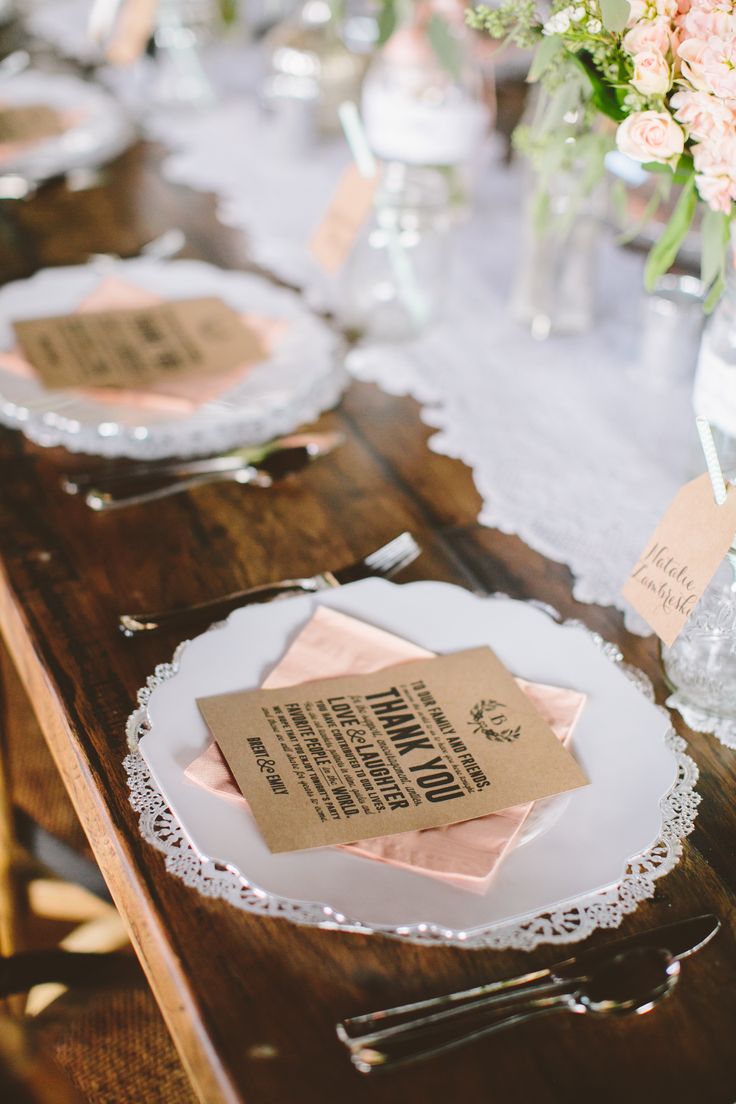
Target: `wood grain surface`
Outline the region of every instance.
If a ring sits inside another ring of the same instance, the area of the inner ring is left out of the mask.
[[[61,473],[89,468],[96,461],[34,446],[16,432],[0,431],[0,628],[36,710],[42,728],[202,1104],[399,1104],[461,1102],[472,1104],[572,1104],[579,1101],[680,1104],[734,1104],[736,1096],[736,956],[734,923],[736,823],[734,755],[710,737],[686,734],[701,772],[702,807],[678,868],[656,884],[656,894],[620,925],[622,935],[709,910],[721,916],[725,928],[708,948],[685,964],[677,994],[650,1016],[615,1022],[565,1016],[525,1027],[417,1067],[368,1081],[353,1071],[335,1036],[334,1023],[343,1016],[447,991],[556,961],[560,949],[541,948],[532,954],[417,947],[378,937],[323,932],[252,916],[201,896],[165,871],[162,856],[141,840],[123,769],[124,723],[149,672],[174,652],[176,634],[126,641],[116,629],[121,608],[156,608],[202,600],[225,591],[350,560],[409,528],[425,552],[400,579],[441,579],[476,590],[542,599],[620,644],[625,656],[652,676],[660,701],[664,691],[655,643],[625,633],[618,612],[573,602],[568,571],[526,548],[518,539],[476,525],[479,498],[465,466],[432,453],[415,404],[354,383],[339,408],[318,423],[346,431],[347,444],[295,482],[262,495],[231,485],[214,486],[164,501],[148,506],[97,516],[59,490]],[[107,170],[103,187],[75,195],[54,183],[29,204],[0,204],[0,272],[4,280],[25,276],[46,265],[80,262],[92,251],[135,252],[145,240],[175,224],[187,231],[187,254],[232,267],[248,266],[247,241],[216,223],[212,198],[166,184],[159,175],[160,150],[141,144]],[[601,930],[589,945],[613,938]]]

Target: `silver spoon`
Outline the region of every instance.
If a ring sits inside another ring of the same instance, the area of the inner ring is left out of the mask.
[[[516,1004],[504,1000],[502,1008],[492,1007],[468,1012],[468,1015],[419,1025],[414,1030],[398,1027],[350,1042],[342,1037],[349,1049],[352,1063],[362,1074],[392,1069],[446,1052],[511,1026],[559,1012],[605,1016],[620,1016],[647,1012],[672,991],[679,978],[680,964],[666,949],[637,947],[618,954],[593,969],[587,978],[553,983],[535,988],[534,997],[520,997]]]

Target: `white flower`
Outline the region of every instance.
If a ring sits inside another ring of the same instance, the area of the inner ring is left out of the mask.
[[[571,22],[571,16],[573,9],[570,6],[557,12],[546,22],[543,28],[543,33],[547,35],[563,35],[570,30]]]
[[[588,32],[594,35],[601,33],[602,28],[602,23],[597,19],[590,19],[587,25]]]

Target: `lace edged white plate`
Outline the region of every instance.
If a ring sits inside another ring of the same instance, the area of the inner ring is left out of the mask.
[[[0,155],[0,174],[19,174],[32,182],[40,182],[75,169],[104,165],[125,150],[134,140],[135,130],[118,102],[108,93],[98,86],[67,74],[50,73],[28,70],[4,81],[0,87],[0,101],[7,106],[41,104],[53,107],[71,120],[68,127],[62,134],[25,146],[11,156]]]
[[[113,277],[167,298],[217,296],[240,311],[280,320],[287,324],[272,353],[218,399],[203,404],[191,413],[178,414],[120,403],[98,402],[78,392],[46,392],[39,381],[0,368],[0,423],[22,430],[30,439],[44,446],[62,445],[71,451],[142,459],[203,454],[243,444],[258,444],[312,420],[338,401],[346,382],[339,338],[292,293],[257,275],[219,269],[203,262],[186,260],[168,261],[140,259],[43,270],[27,280],[14,282],[0,289],[0,348],[7,350],[14,346],[12,320],[72,312],[106,277]]]
[[[414,942],[528,950],[542,943],[569,943],[585,938],[598,927],[614,927],[654,892],[656,879],[673,869],[681,855],[682,839],[692,830],[699,797],[694,788],[698,772],[664,710],[654,705],[651,685],[642,673],[622,663],[620,652],[577,623],[560,624],[545,610],[500,596],[485,599],[448,584],[426,582],[399,586],[371,579],[315,598],[307,597],[236,611],[226,622],[179,648],[172,663],[159,666],[139,695],[139,707],[127,723],[131,751],[125,765],[142,836],[165,854],[167,869],[206,896],[220,897],[247,911],[329,929],[382,934]],[[294,632],[307,618],[319,600],[439,652],[489,643],[511,669],[527,678],[579,688],[589,696],[572,748],[593,784],[570,795],[562,809],[506,857],[487,894],[481,898],[425,878],[331,848],[276,857],[268,852],[247,812],[209,793],[185,779],[184,769],[209,740],[194,700],[199,696],[258,685]]]

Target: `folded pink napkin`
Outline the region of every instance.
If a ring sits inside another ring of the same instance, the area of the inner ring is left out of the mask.
[[[123,404],[175,414],[187,414],[204,403],[214,400],[234,386],[255,366],[250,362],[230,372],[204,378],[186,378],[156,382],[145,391],[104,388],[87,388],[79,390],[79,394],[101,403]],[[161,297],[113,277],[102,279],[98,287],[78,307],[80,313],[117,309],[131,309],[150,306],[162,301]],[[255,315],[243,314],[241,319],[260,337],[265,349],[272,350],[286,327],[284,322]],[[18,347],[8,352],[0,352],[0,367],[25,377],[35,377],[33,366],[24,358]]]
[[[513,842],[534,803],[526,803],[480,818],[439,828],[408,832],[346,845],[348,851],[441,880],[462,889],[484,893],[497,866]],[[263,688],[280,688],[319,679],[375,672],[401,662],[428,657],[433,654],[403,639],[326,607],[320,606],[263,683]],[[568,743],[587,697],[578,691],[516,680],[564,745]],[[185,769],[187,777],[211,791],[246,805],[245,801],[217,745],[213,743]]]

